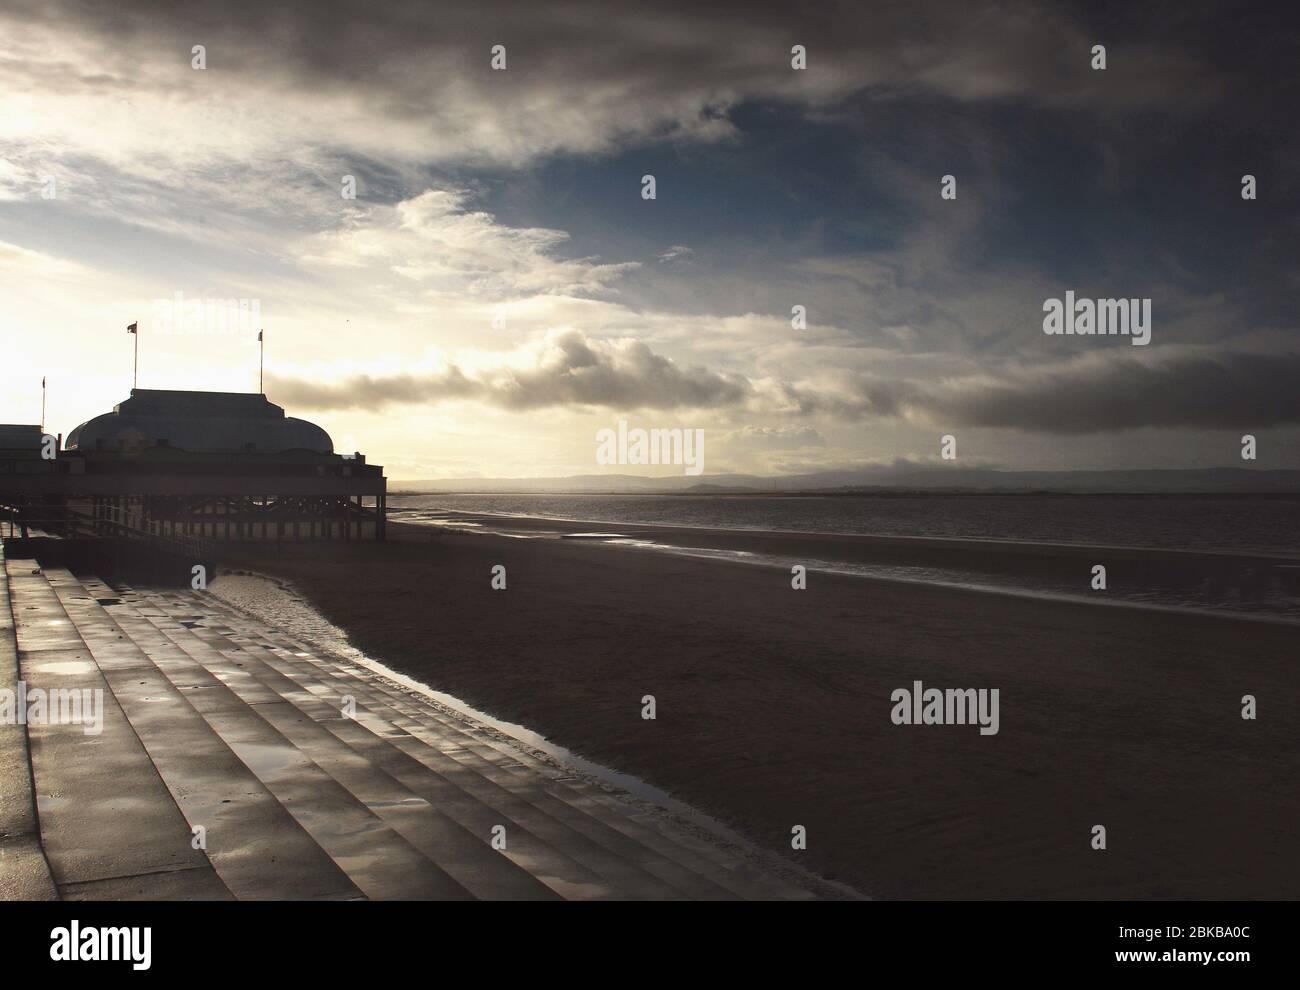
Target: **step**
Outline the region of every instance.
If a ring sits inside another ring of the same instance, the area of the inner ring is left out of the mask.
[[[312,649],[285,636],[267,631],[256,621],[220,601],[218,605],[235,631],[246,635],[229,637],[234,641],[265,646],[313,664],[332,677],[345,679],[342,693],[372,690],[398,714],[392,721],[401,727],[409,719],[427,728],[449,733],[464,749],[495,764],[500,769],[540,785],[551,794],[631,837],[680,865],[699,873],[730,893],[747,898],[810,899],[813,892],[756,867],[752,850],[741,850],[729,842],[720,848],[718,840],[696,835],[662,815],[636,806],[595,784],[586,781],[472,725],[364,668],[317,657]],[[187,607],[183,593],[166,597],[182,610]],[[362,679],[364,687],[345,681],[349,677]]]
[[[144,638],[137,641],[128,624],[119,624],[114,613],[131,611],[128,604],[98,606],[123,634],[131,638],[224,743],[324,851],[362,894],[373,899],[467,899],[470,894],[418,851],[380,817],[374,814],[282,735],[250,705],[181,650]]]
[[[466,723],[397,686],[388,686],[381,677],[367,678],[362,674],[364,685],[372,690],[370,705],[387,705],[391,710],[394,724],[418,735],[420,729],[450,734],[460,749],[444,750],[452,753],[463,751],[492,763],[500,773],[493,779],[502,780],[502,773],[528,782],[529,789],[540,786],[547,794],[604,823],[680,865],[702,875],[726,891],[743,898],[783,898],[806,899],[814,896],[805,888],[795,886],[752,867],[750,857],[733,848],[721,850],[716,842],[697,836],[650,809],[632,803],[563,769],[538,758],[521,746],[516,747]],[[357,685],[348,685],[340,690],[356,693]]]
[[[363,895],[348,877],[210,727],[186,698],[164,675],[136,643],[123,636],[95,597],[68,572],[46,571],[47,577],[67,612],[87,640],[88,648],[189,825],[204,828],[207,858],[233,895],[240,899],[355,899]]]
[[[377,716],[429,744],[442,755],[474,767],[491,781],[624,858],[630,858],[676,889],[675,895],[719,899],[737,897],[811,897],[810,891],[765,876],[747,865],[731,871],[722,862],[745,864],[745,858],[729,853],[724,856],[717,846],[677,829],[676,835],[645,825],[646,812],[602,791],[603,802],[580,789],[554,780],[564,772],[528,757],[532,768],[519,760],[519,753],[485,745],[467,726],[424,705],[421,699],[404,693],[375,692],[382,685],[370,672],[331,660],[279,656],[289,676],[300,676],[304,658],[316,668],[318,675],[336,683],[325,690],[336,713],[340,693],[358,697],[364,716]],[[241,646],[258,646],[260,624],[226,608],[230,630],[208,628],[203,637],[231,640]],[[192,615],[200,605],[180,592],[151,596],[161,611],[172,613],[172,617]],[[429,764],[428,749],[413,753]],[[263,659],[275,665],[276,660],[264,655]]]
[[[554,899],[556,894],[531,874],[490,847],[488,834],[475,835],[442,813],[427,799],[412,791],[378,767],[368,753],[358,751],[332,733],[325,723],[345,720],[337,710],[304,711],[291,696],[266,682],[249,680],[249,671],[234,658],[189,644],[188,656],[227,686],[318,765],[476,897],[496,899]],[[167,637],[170,645],[185,650],[184,634]],[[391,748],[384,740],[373,736],[373,745]]]
[[[196,897],[225,900],[231,896],[202,852],[192,848],[190,827],[47,580],[32,561],[6,562],[16,630],[20,674],[29,689],[101,692],[103,725],[100,734],[86,734],[84,725],[67,723],[26,726],[41,840],[55,882],[64,898],[96,897],[129,883],[145,896],[164,896],[180,882]]]
[[[634,862],[599,845],[482,778],[477,768],[448,761],[439,766],[398,758],[393,746],[409,751],[405,733],[394,733],[391,726],[341,718],[338,704],[316,711],[316,718],[329,718],[326,727],[354,745],[368,747],[365,754],[412,788],[427,787],[433,781],[442,784],[433,800],[477,835],[489,839],[493,825],[507,826],[508,852],[550,859],[546,880],[567,897],[681,897],[680,893],[637,867]],[[176,642],[199,658],[205,649],[220,656],[217,646],[223,639],[211,631],[188,630],[175,619],[152,617],[166,630],[169,623]],[[232,655],[247,668],[265,661],[228,643]],[[288,682],[316,676],[310,668],[296,669],[290,664]],[[195,615],[203,603],[190,602],[180,615]],[[309,690],[307,698],[294,698],[299,705],[310,706],[313,697]],[[284,675],[266,666],[264,677]],[[185,645],[184,635],[193,637],[193,644]],[[309,687],[324,691],[314,679]]]
[[[523,898],[549,897],[553,895],[616,897],[616,892],[578,864],[549,849],[525,848],[516,843],[504,856],[490,847],[491,826],[501,822],[501,817],[487,807],[469,820],[455,812],[466,796],[450,782],[439,779],[417,781],[406,796],[418,795],[422,802],[435,809],[457,828],[447,834],[447,842],[456,844],[438,848],[449,872],[460,874],[484,896]],[[270,700],[287,701],[280,693],[252,682],[249,673],[180,626],[171,638],[155,627],[154,634],[165,639],[172,649],[182,649],[192,662],[204,665],[226,682],[241,685],[246,697],[259,690],[265,693],[265,699],[257,704],[260,711]],[[342,719],[337,708],[321,713],[306,713],[323,728],[341,738],[341,745],[358,742],[351,730],[359,728],[355,723]],[[372,747],[363,754],[367,760],[382,759],[374,766],[383,772],[382,758],[402,755],[388,743],[362,730]],[[393,786],[410,786],[410,779],[393,777]],[[122,592],[129,604],[136,604],[129,592]],[[426,778],[429,772],[413,764]],[[449,813],[448,803],[455,805]],[[310,731],[301,725],[299,731]]]

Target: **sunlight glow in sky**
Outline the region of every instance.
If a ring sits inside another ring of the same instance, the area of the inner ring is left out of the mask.
[[[256,390],[259,326],[218,333],[207,325],[163,332],[157,300],[253,300],[266,337],[267,394],[292,414],[320,422],[343,450],[361,449],[393,479],[550,476],[597,472],[595,434],[623,419],[644,427],[706,430],[707,472],[785,474],[937,459],[942,434],[957,434],[964,463],[1024,468],[1187,467],[1234,464],[1242,432],[1260,436],[1260,467],[1300,467],[1300,355],[1295,336],[1296,141],[1285,110],[1296,95],[1268,69],[1291,57],[1285,32],[1252,27],[1237,40],[1231,16],[1190,14],[1172,26],[1154,13],[1098,23],[1086,4],[988,17],[966,2],[842,8],[834,17],[777,4],[739,18],[693,3],[637,12],[589,4],[480,3],[452,15],[419,5],[306,4],[270,12],[262,4],[133,6],[15,2],[0,12],[0,422],[36,422],[45,375],[49,379],[48,429],[63,433],[127,397],[133,353],[126,325],[139,320],[141,387]],[[1069,290],[1080,296],[1152,299],[1152,343],[1043,334],[1043,301]],[[1108,45],[1107,70],[1090,68],[1091,46]],[[791,45],[807,46],[808,69],[791,69]],[[1257,176],[1259,199],[1240,198],[1244,173]],[[492,45],[507,45],[506,71],[490,68]],[[941,176],[956,176],[957,199],[940,199]],[[645,174],[656,176],[656,199],[641,198]],[[807,327],[792,327],[792,307],[806,307]],[[193,46],[205,46],[206,69],[193,68]]]

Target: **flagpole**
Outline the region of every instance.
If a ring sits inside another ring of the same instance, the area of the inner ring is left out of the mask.
[[[264,330],[259,330],[259,394],[264,394],[263,376],[264,366]]]
[[[136,391],[138,384],[138,344],[139,338],[137,321],[127,326],[127,332],[135,337],[134,346],[133,380],[132,391]]]
[[[42,402],[41,425],[42,435],[44,432],[44,424],[46,409],[46,378],[42,377]]]

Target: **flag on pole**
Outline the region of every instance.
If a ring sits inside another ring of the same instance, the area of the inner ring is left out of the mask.
[[[134,322],[126,327],[129,334],[137,336],[134,345],[133,372],[133,380],[132,389],[138,388],[138,345],[139,341],[138,334],[138,323]]]
[[[265,331],[259,330],[258,341],[261,342],[263,341],[263,332]]]

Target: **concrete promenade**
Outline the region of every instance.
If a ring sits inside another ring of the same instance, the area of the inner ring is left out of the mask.
[[[102,698],[102,732],[87,734],[85,724],[0,725],[0,899],[810,899],[825,891],[791,871],[767,869],[770,860],[516,747],[362,667],[312,649],[197,592],[115,588],[28,560],[5,560],[0,571],[0,690],[50,693],[65,689]]]

